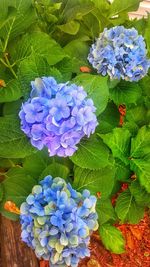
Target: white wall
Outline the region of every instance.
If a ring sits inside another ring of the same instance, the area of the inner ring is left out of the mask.
[[[129,15],[131,19],[138,18],[147,17],[148,11],[150,14],[150,0],[144,0],[146,1],[142,1],[140,4],[140,6],[138,10],[133,12],[129,13]],[[112,0],[107,0],[112,3],[114,1]],[[127,1],[125,0],[119,0],[122,1]]]
[[[138,10],[133,12],[129,13],[129,15],[131,19],[138,18],[147,17],[148,11],[150,14],[150,0],[145,0],[147,1],[142,1],[140,4],[140,6]]]

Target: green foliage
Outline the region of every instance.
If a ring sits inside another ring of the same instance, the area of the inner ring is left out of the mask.
[[[81,38],[73,40],[67,44],[64,48],[65,53],[71,57],[72,59],[72,71],[75,73],[80,73],[80,67],[88,64],[87,61],[87,56],[89,51],[89,47],[87,43],[87,38],[79,39]]]
[[[145,30],[145,35],[144,36],[147,42],[147,45],[149,51],[150,49],[150,34],[149,30],[150,22],[150,17],[148,14],[147,26]]]
[[[138,132],[137,136],[132,139],[131,148],[131,159],[130,166],[131,164],[131,169],[136,173],[141,185],[142,186],[146,189],[149,194],[150,192],[150,131],[149,127],[143,126]]]
[[[130,192],[131,191],[127,190],[126,191],[121,193],[118,198],[116,203],[116,207],[115,210],[117,214],[119,219],[123,222],[129,222],[135,224],[139,222],[142,218],[144,214],[144,208],[140,206],[137,205],[133,196]]]
[[[9,41],[15,38],[21,34],[26,30],[34,23],[36,18],[35,14],[35,10],[33,8],[31,0],[22,1],[22,0],[11,1],[7,0],[2,0],[0,6],[1,4],[1,6],[0,10],[4,10],[3,16],[2,14],[1,17],[2,22],[0,26],[0,37],[4,40],[5,40],[3,44],[3,51],[5,51],[7,47]],[[9,7],[11,6],[12,8],[10,13],[9,11]]]
[[[101,196],[101,199],[107,199],[110,195],[112,191],[114,184],[114,180],[115,170],[113,166],[112,165],[108,165],[108,166],[102,169],[93,171],[88,169],[83,169],[79,167],[75,167],[74,178],[73,186],[78,190],[84,191],[83,190],[83,189],[87,189],[93,194],[95,194],[99,192]]]
[[[98,115],[102,113],[105,109],[107,105],[108,102],[109,92],[107,84],[107,78],[96,75],[86,74],[81,74],[74,79],[75,83],[84,87],[84,88],[87,92],[89,97],[93,99],[95,107],[97,108],[96,113],[96,115]]]
[[[127,0],[122,2],[119,0],[114,0],[111,6],[110,15],[113,16],[121,14],[125,12],[137,11],[136,10],[138,9],[139,3],[142,1],[140,0]]]
[[[18,115],[19,111],[20,111],[20,107],[22,103],[22,101],[23,100],[19,99],[16,101],[10,102],[6,102],[3,106],[3,114],[4,116],[9,115],[13,115],[11,114]]]
[[[50,174],[53,177],[60,177],[64,179],[66,179],[69,175],[69,168],[66,166],[56,162],[54,163],[52,163],[46,167],[43,171],[40,176],[40,180],[44,178],[46,176]]]
[[[110,199],[104,199],[106,200],[99,199],[98,198],[97,203],[96,209],[98,214],[100,227],[101,227],[101,225],[106,223],[111,222],[109,223],[115,222],[117,217],[116,216],[115,211],[111,203]]]
[[[44,58],[39,56],[34,53],[27,59],[23,60],[20,64],[18,71],[18,77],[20,82],[22,86],[22,92],[25,98],[28,97],[30,90],[31,90],[30,85],[31,81],[35,80],[35,78],[45,76],[51,76],[55,77],[58,81],[63,78],[62,77],[61,74],[58,70],[54,68],[50,68],[50,67]]]
[[[106,0],[64,0],[60,1],[38,0],[15,0],[0,0],[0,83],[3,79],[7,87],[0,86],[0,168],[4,171],[0,185],[0,212],[11,219],[16,220],[18,216],[4,210],[4,203],[8,200],[15,202],[18,208],[31,191],[33,186],[46,175],[59,176],[72,183],[73,187],[80,191],[87,189],[98,198],[97,209],[100,224],[99,231],[103,244],[114,253],[123,253],[125,245],[121,232],[112,225],[117,222],[138,223],[143,216],[145,207],[150,207],[150,132],[149,128],[150,116],[150,73],[137,83],[116,80],[112,81],[96,73],[89,64],[87,58],[91,45],[103,30],[118,25],[123,25],[128,28],[134,27],[145,37],[149,56],[150,54],[150,17],[132,21],[128,19],[128,13],[137,9],[141,0],[128,0],[124,1],[114,0],[112,4]],[[99,124],[94,135],[89,138],[82,139],[75,154],[69,159],[56,157],[50,158],[47,150],[38,151],[32,147],[29,141],[20,129],[20,121],[18,115],[22,102],[28,99],[31,88],[30,81],[43,76],[54,76],[58,82],[70,82],[83,86],[89,96],[93,101],[97,109],[96,114]],[[126,104],[126,114],[123,125],[119,127],[120,114],[118,108],[120,104]],[[110,203],[112,196],[120,191],[123,182],[128,184],[128,189],[120,193],[114,206]],[[80,68],[85,66],[90,68],[91,73],[81,73]],[[130,179],[133,174],[137,180]]]
[[[135,124],[140,127],[146,124],[146,126],[149,122],[148,115],[148,111],[143,102],[142,104],[138,104],[140,105],[130,107],[127,109],[127,113],[126,117],[127,121],[133,124]],[[144,98],[143,101],[144,103]]]
[[[110,90],[110,96],[112,100],[113,100],[116,105],[123,103],[127,105],[127,104],[136,103],[139,98],[141,97],[142,91],[140,87],[137,83],[124,82],[120,82],[118,85]]]
[[[99,124],[96,129],[96,132],[104,134],[110,132],[116,127],[118,126],[119,120],[119,112],[116,105],[113,104],[115,103],[109,102],[106,108],[102,114],[101,113],[99,117],[98,118]]]
[[[11,168],[8,172],[4,174],[6,178],[1,184],[3,189],[3,196],[2,201],[0,204],[0,210],[2,214],[9,218],[14,218],[14,219],[18,218],[14,215],[14,216],[10,213],[4,210],[4,203],[7,201],[12,201],[19,207],[23,201],[25,201],[26,198],[31,191],[31,188],[36,184],[36,180],[33,179],[32,176],[26,174],[24,170],[20,167],[13,167],[15,168]]]
[[[36,151],[31,145],[27,138],[23,133],[20,128],[20,124],[18,120],[19,119],[15,117],[10,115],[10,116],[1,117],[0,120],[0,137],[1,135],[0,142],[0,157],[7,158],[23,158],[31,154],[35,151],[36,153]]]
[[[117,180],[120,181],[125,182],[129,180],[131,173],[129,166],[129,165],[126,166],[121,160],[116,158],[115,163],[116,170],[116,174],[115,175]]]
[[[62,60],[65,56],[65,54],[63,50],[60,46],[60,45],[55,42],[49,35],[43,32],[34,32],[31,34],[27,34],[13,46],[12,51],[12,56],[13,54],[15,60],[17,60],[17,63],[22,60],[28,58],[31,54],[36,53],[34,54],[38,57],[42,57],[46,59],[49,65],[53,65]],[[17,50],[19,46],[19,51],[17,51]]]
[[[100,232],[101,239],[103,243],[107,249],[112,251],[113,253],[120,254],[124,252],[125,252],[125,241],[120,230],[119,230],[115,227],[109,224],[104,224],[100,227],[99,234]]]
[[[130,164],[129,163],[128,157],[129,155],[130,143],[130,139],[131,135],[129,131],[121,128],[115,128],[112,133],[104,134],[106,135],[100,134],[100,136],[103,140],[105,144],[107,144],[110,149],[111,149],[113,156],[120,159],[126,165]]]
[[[97,169],[99,169],[108,165],[109,159],[109,151],[102,141],[103,140],[99,140],[95,137],[93,136],[88,139],[84,139],[80,142],[79,147],[79,148],[70,159],[74,162],[73,163],[82,168],[87,168],[92,170]]]
[[[143,159],[135,159],[131,160],[130,165],[131,165],[131,169],[135,172],[140,182],[141,186],[143,186],[149,194],[150,192],[150,157]]]
[[[139,206],[146,206],[150,207],[150,194],[146,192],[146,190],[139,185],[141,184],[137,181],[134,181],[129,188],[131,193],[133,196],[136,202]]]
[[[22,96],[20,83],[16,80],[12,80],[10,81],[9,81],[7,85],[6,86],[6,87],[1,88],[0,93],[0,102],[11,102],[17,100]]]
[[[141,158],[147,156],[149,153],[150,155],[150,149],[149,151],[150,145],[150,128],[145,126],[141,127],[143,128],[140,128],[136,137],[132,138],[131,149],[131,154],[130,154],[132,158]]]
[[[76,21],[73,20],[68,22],[65,24],[56,26],[61,30],[61,31],[72,35],[76,35],[78,33],[80,26],[80,24]]]
[[[23,167],[26,173],[31,175],[33,177],[38,181],[38,178],[46,167],[47,167],[48,164],[52,162],[51,158],[48,157],[48,151],[42,150],[44,151],[39,151],[34,154],[31,155],[25,158],[23,162]]]

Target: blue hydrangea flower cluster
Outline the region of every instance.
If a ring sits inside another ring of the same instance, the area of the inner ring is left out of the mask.
[[[144,77],[147,73],[150,66],[150,60],[148,60],[146,56],[147,54],[146,45],[142,36],[138,34],[137,30],[133,28],[127,29],[122,26],[117,26],[110,29],[105,28],[103,32],[92,46],[89,53],[88,58],[89,61],[96,70],[104,76],[108,74],[111,79],[123,79],[127,81],[137,81]]]
[[[77,146],[76,146],[85,135],[88,137],[94,132],[97,125],[97,119],[95,113],[96,108],[94,106],[92,99],[87,99],[87,94],[82,87],[74,84],[64,83],[58,84],[53,77],[44,77],[42,78],[38,78],[33,82],[31,82],[32,88],[29,100],[23,104],[21,110],[19,114],[21,121],[21,128],[24,133],[30,138],[31,144],[40,150],[45,146],[48,147],[49,152],[51,156],[57,155],[62,157],[71,156],[77,150]]]
[[[31,194],[27,197],[26,202],[22,203],[20,210],[21,211],[22,239],[28,246],[35,250],[37,257],[45,260],[49,260],[50,264],[50,267],[63,267],[68,266],[77,267],[80,259],[90,255],[88,247],[91,233],[98,229],[98,223],[97,221],[98,217],[95,210],[96,202],[96,196],[91,196],[89,190],[84,190],[82,194],[73,189],[69,183],[67,184],[64,179],[58,177],[53,179],[51,176],[47,176],[41,181],[39,185],[34,186]]]

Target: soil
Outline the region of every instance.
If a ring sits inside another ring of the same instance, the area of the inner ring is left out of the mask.
[[[121,230],[125,238],[126,242],[126,253],[121,254],[119,255],[112,253],[105,249],[98,235],[99,234],[94,234],[91,238],[90,248],[91,250],[91,255],[90,259],[88,258],[87,258],[80,262],[79,267],[150,267],[150,218],[147,213],[142,221],[137,225],[131,225],[127,224],[121,225],[116,225],[117,228]]]

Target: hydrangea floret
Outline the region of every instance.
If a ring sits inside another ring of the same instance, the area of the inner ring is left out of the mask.
[[[63,179],[58,177],[53,179],[50,175],[43,179],[39,185],[34,186],[31,194],[27,197],[26,202],[22,203],[20,210],[21,211],[22,239],[28,246],[35,250],[37,257],[45,260],[49,260],[50,264],[50,267],[62,267],[68,266],[77,267],[80,259],[90,255],[89,248],[88,248],[91,232],[98,229],[98,221],[97,223],[98,216],[95,209],[97,197],[90,195],[89,191],[85,189],[82,193],[80,193],[73,189],[72,186]]]
[[[147,59],[147,53],[146,46],[143,36],[139,35],[135,28],[127,29],[123,26],[117,26],[109,29],[105,28],[103,32],[92,46],[90,52],[88,56],[88,60],[97,71],[104,76],[108,74],[111,79],[123,79],[127,81],[137,81],[143,78],[147,73],[150,66],[150,60]]]
[[[30,96],[27,102],[23,103],[21,110],[19,114],[21,121],[21,128],[24,133],[30,138],[31,144],[40,150],[46,146],[48,149],[51,156],[57,155],[61,157],[71,156],[77,149],[77,145],[84,136],[88,137],[94,132],[97,125],[97,119],[95,113],[96,109],[94,106],[92,99],[87,98],[87,94],[82,87],[74,84],[64,83],[58,84],[53,77],[44,77],[42,78],[37,78],[31,82],[32,90]]]

